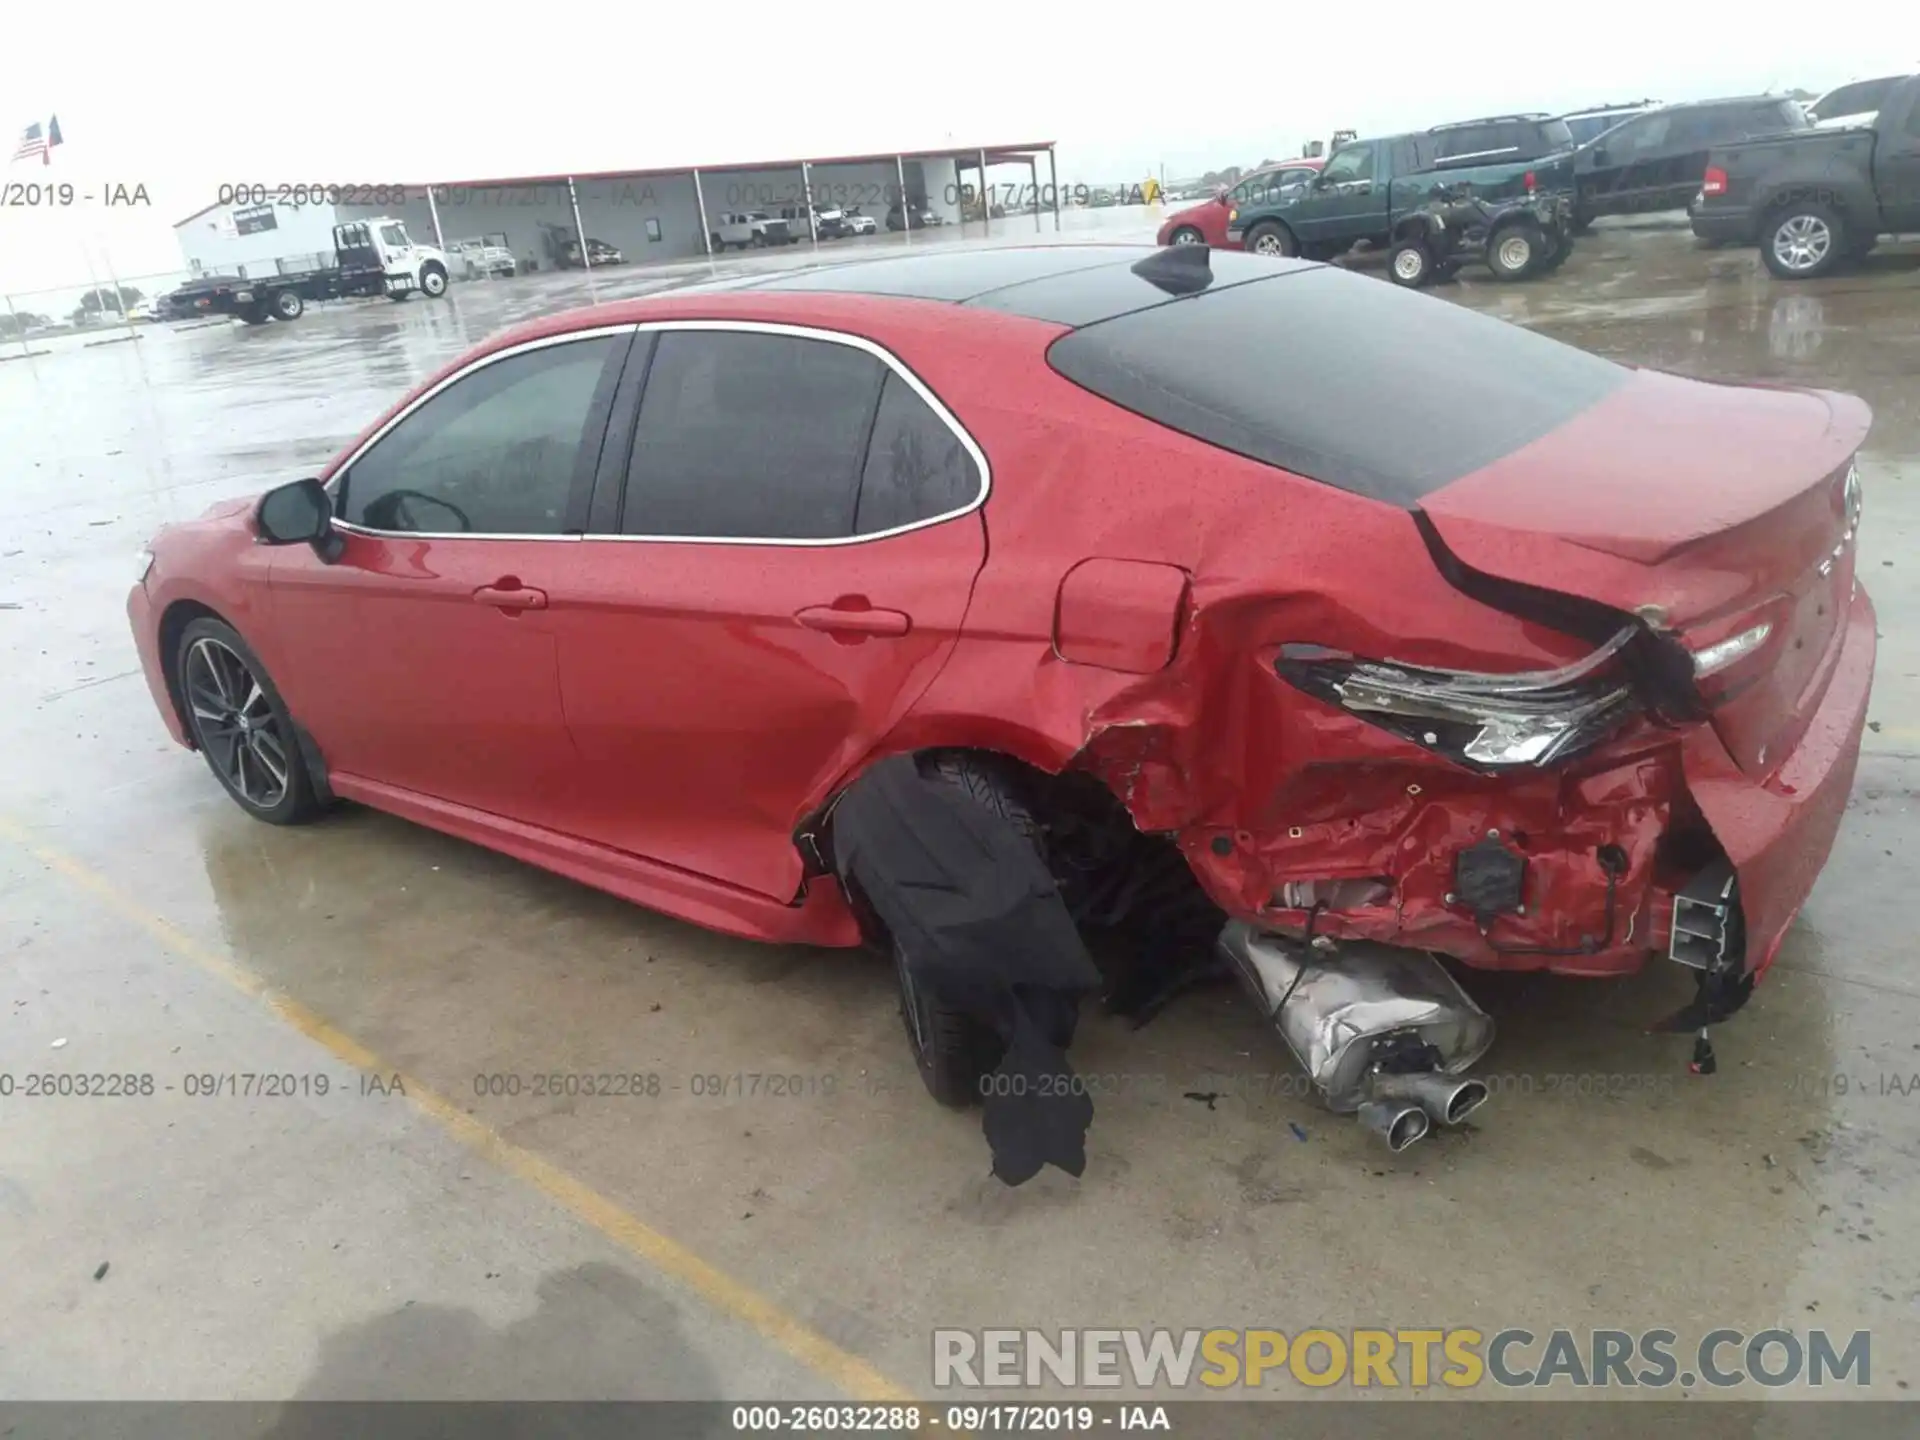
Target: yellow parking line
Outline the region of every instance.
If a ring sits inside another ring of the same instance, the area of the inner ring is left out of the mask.
[[[262,977],[216,953],[79,861],[38,841],[20,823],[0,814],[0,834],[177,954],[266,1005],[278,1018],[349,1066],[385,1078],[400,1073],[408,1101],[464,1146],[527,1183],[634,1256],[687,1286],[715,1309],[744,1324],[855,1399],[872,1402],[913,1401],[914,1396],[759,1293],[651,1227],[580,1180],[505,1138],[411,1076],[404,1074],[296,1000],[275,992]]]

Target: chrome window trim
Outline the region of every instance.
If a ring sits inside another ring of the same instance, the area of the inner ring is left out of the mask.
[[[519,534],[377,530],[335,519],[334,527],[352,533],[386,538],[442,540],[589,541],[602,542],[801,547],[838,547],[879,541],[958,519],[983,507],[992,489],[991,469],[985,453],[955,415],[903,360],[875,341],[861,335],[795,323],[747,320],[691,318],[636,322],[571,331],[526,342],[494,352],[449,375],[386,422],[338,465],[326,485],[333,496],[335,481],[348,474],[364,453],[432,398],[486,366],[509,357],[558,344],[622,334],[675,331],[723,331],[780,335],[844,345],[867,352],[904,380],[954,434],[979,468],[978,491],[966,505],[905,525],[871,533],[829,538],[801,538],[611,534],[607,533]]]

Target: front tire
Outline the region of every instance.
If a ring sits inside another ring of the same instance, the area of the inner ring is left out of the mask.
[[[1423,239],[1409,238],[1398,243],[1392,252],[1389,262],[1389,274],[1394,283],[1410,288],[1421,288],[1430,283],[1435,275],[1436,266],[1431,250]]]
[[[1546,237],[1540,227],[1529,222],[1520,222],[1504,226],[1488,239],[1487,263],[1494,276],[1501,281],[1516,281],[1530,276],[1548,253]]]
[[[1776,278],[1795,280],[1815,278],[1833,271],[1848,254],[1852,241],[1840,216],[1829,206],[1810,201],[1790,203],[1773,212],[1763,230],[1760,247],[1763,263]]]
[[[1181,226],[1174,230],[1169,238],[1169,243],[1176,246],[1205,244],[1205,237],[1198,229],[1192,226]]]
[[[420,289],[430,298],[442,298],[448,291],[448,279],[446,271],[435,264],[428,264],[420,273]]]
[[[184,629],[175,656],[175,675],[188,729],[211,770],[236,803],[252,817],[274,824],[291,825],[311,820],[321,809],[293,721],[265,669],[237,632],[223,621],[203,615]]]
[[[1298,255],[1298,246],[1294,237],[1286,227],[1275,222],[1260,222],[1247,233],[1245,248],[1250,253],[1265,255],[1277,258],[1290,258]]]

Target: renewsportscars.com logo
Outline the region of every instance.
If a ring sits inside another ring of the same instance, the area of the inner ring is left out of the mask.
[[[933,1331],[933,1385],[941,1389],[1028,1388],[1053,1385],[1075,1388],[1263,1388],[1277,1381],[1317,1388],[1387,1389],[1403,1387],[1624,1388],[1869,1385],[1871,1378],[1871,1332],[1857,1330],[1843,1337],[1823,1331],[1713,1329],[1686,1347],[1674,1330],[1497,1330],[1455,1328],[1311,1328],[1292,1333],[1269,1329],[1150,1330],[1132,1329],[944,1329]]]

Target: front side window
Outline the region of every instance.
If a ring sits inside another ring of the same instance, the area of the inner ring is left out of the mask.
[[[853,534],[861,474],[887,369],[875,356],[849,345],[791,335],[738,331],[669,331],[662,333],[648,373],[638,418],[621,521],[623,534],[752,540],[844,538]]]
[[[1627,154],[1640,154],[1656,150],[1666,143],[1672,118],[1665,114],[1653,116],[1620,129],[1609,141],[1609,145]]]
[[[550,535],[562,532],[598,384],[616,345],[626,345],[625,335],[567,342],[517,353],[481,366],[422,404],[351,464],[343,484],[341,518],[347,523],[381,531],[497,535]]]
[[[398,248],[406,248],[409,244],[409,239],[403,227],[398,224],[388,224],[381,227],[381,239],[385,244]]]

